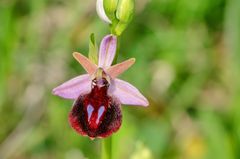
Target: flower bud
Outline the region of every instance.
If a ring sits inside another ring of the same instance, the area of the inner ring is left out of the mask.
[[[134,0],[119,0],[118,6],[116,14],[117,19],[122,23],[129,23],[131,20],[133,16],[134,10]]]
[[[111,30],[112,34],[114,34],[118,36],[124,31],[130,22],[133,16],[135,4],[135,1],[133,0],[97,0],[97,11],[100,18],[105,21],[109,23],[110,23]]]
[[[104,9],[106,14],[112,21],[116,19],[115,13],[117,9],[119,0],[104,0],[103,3]]]
[[[106,22],[111,24],[112,22],[111,21],[106,14],[105,11],[103,1],[105,0],[97,0],[96,5],[96,9],[99,16],[102,20]]]

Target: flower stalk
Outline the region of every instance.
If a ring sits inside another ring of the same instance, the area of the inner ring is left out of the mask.
[[[113,137],[112,136],[101,140],[102,142],[101,148],[102,146],[101,154],[101,156],[102,154],[101,159],[112,159],[112,142],[113,138],[112,140]]]

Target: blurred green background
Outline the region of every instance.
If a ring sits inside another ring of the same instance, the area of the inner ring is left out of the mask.
[[[136,57],[137,61],[135,65],[121,77],[138,87],[149,100],[150,104],[149,108],[128,106],[122,106],[123,114],[123,123],[121,128],[113,137],[113,153],[114,159],[240,159],[240,0],[136,0],[136,14],[132,22],[121,38],[121,46],[118,61],[122,61],[131,57]],[[83,158],[98,159],[100,155],[101,144],[99,139],[92,141],[85,137],[80,136],[71,129],[68,123],[68,113],[71,109],[72,101],[62,99],[51,94],[51,89],[71,78],[84,72],[80,65],[72,58],[72,51],[79,51],[87,56],[89,35],[94,31],[98,44],[101,38],[109,32],[109,28],[98,17],[95,10],[95,0],[0,0],[0,159],[79,159]]]

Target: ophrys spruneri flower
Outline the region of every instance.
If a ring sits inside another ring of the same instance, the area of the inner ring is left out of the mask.
[[[100,47],[98,61],[98,65],[95,64],[86,57],[79,53],[73,53],[74,58],[79,62],[88,74],[81,75],[74,78],[53,89],[53,94],[67,99],[71,99],[75,100],[73,107],[69,115],[69,121],[71,126],[79,133],[84,136],[88,136],[92,139],[97,137],[98,138],[106,137],[117,131],[120,127],[122,121],[121,104],[128,105],[148,106],[148,101],[139,91],[139,90],[127,82],[116,78],[134,64],[135,60],[134,57],[121,63],[111,66],[115,56],[116,51],[117,39],[114,35],[108,35],[103,38]]]

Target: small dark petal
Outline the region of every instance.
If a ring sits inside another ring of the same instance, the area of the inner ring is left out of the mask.
[[[99,125],[98,123],[97,126],[93,127],[89,124],[88,116],[87,107],[89,104],[89,100],[92,106],[93,104],[94,110],[91,112],[95,112],[95,108],[97,113],[98,111],[99,113],[99,101],[92,100],[91,95],[89,94],[84,96],[80,96],[75,102],[71,111],[69,115],[69,120],[70,124],[72,127],[74,129],[80,134],[84,136],[88,136],[91,138],[96,138],[96,137],[100,138],[104,138],[109,136],[120,128],[122,120],[122,116],[119,102],[116,100],[110,97],[103,97],[108,99],[104,99],[104,103],[108,102],[107,106],[105,103],[106,112],[105,110],[103,114],[99,121]]]

